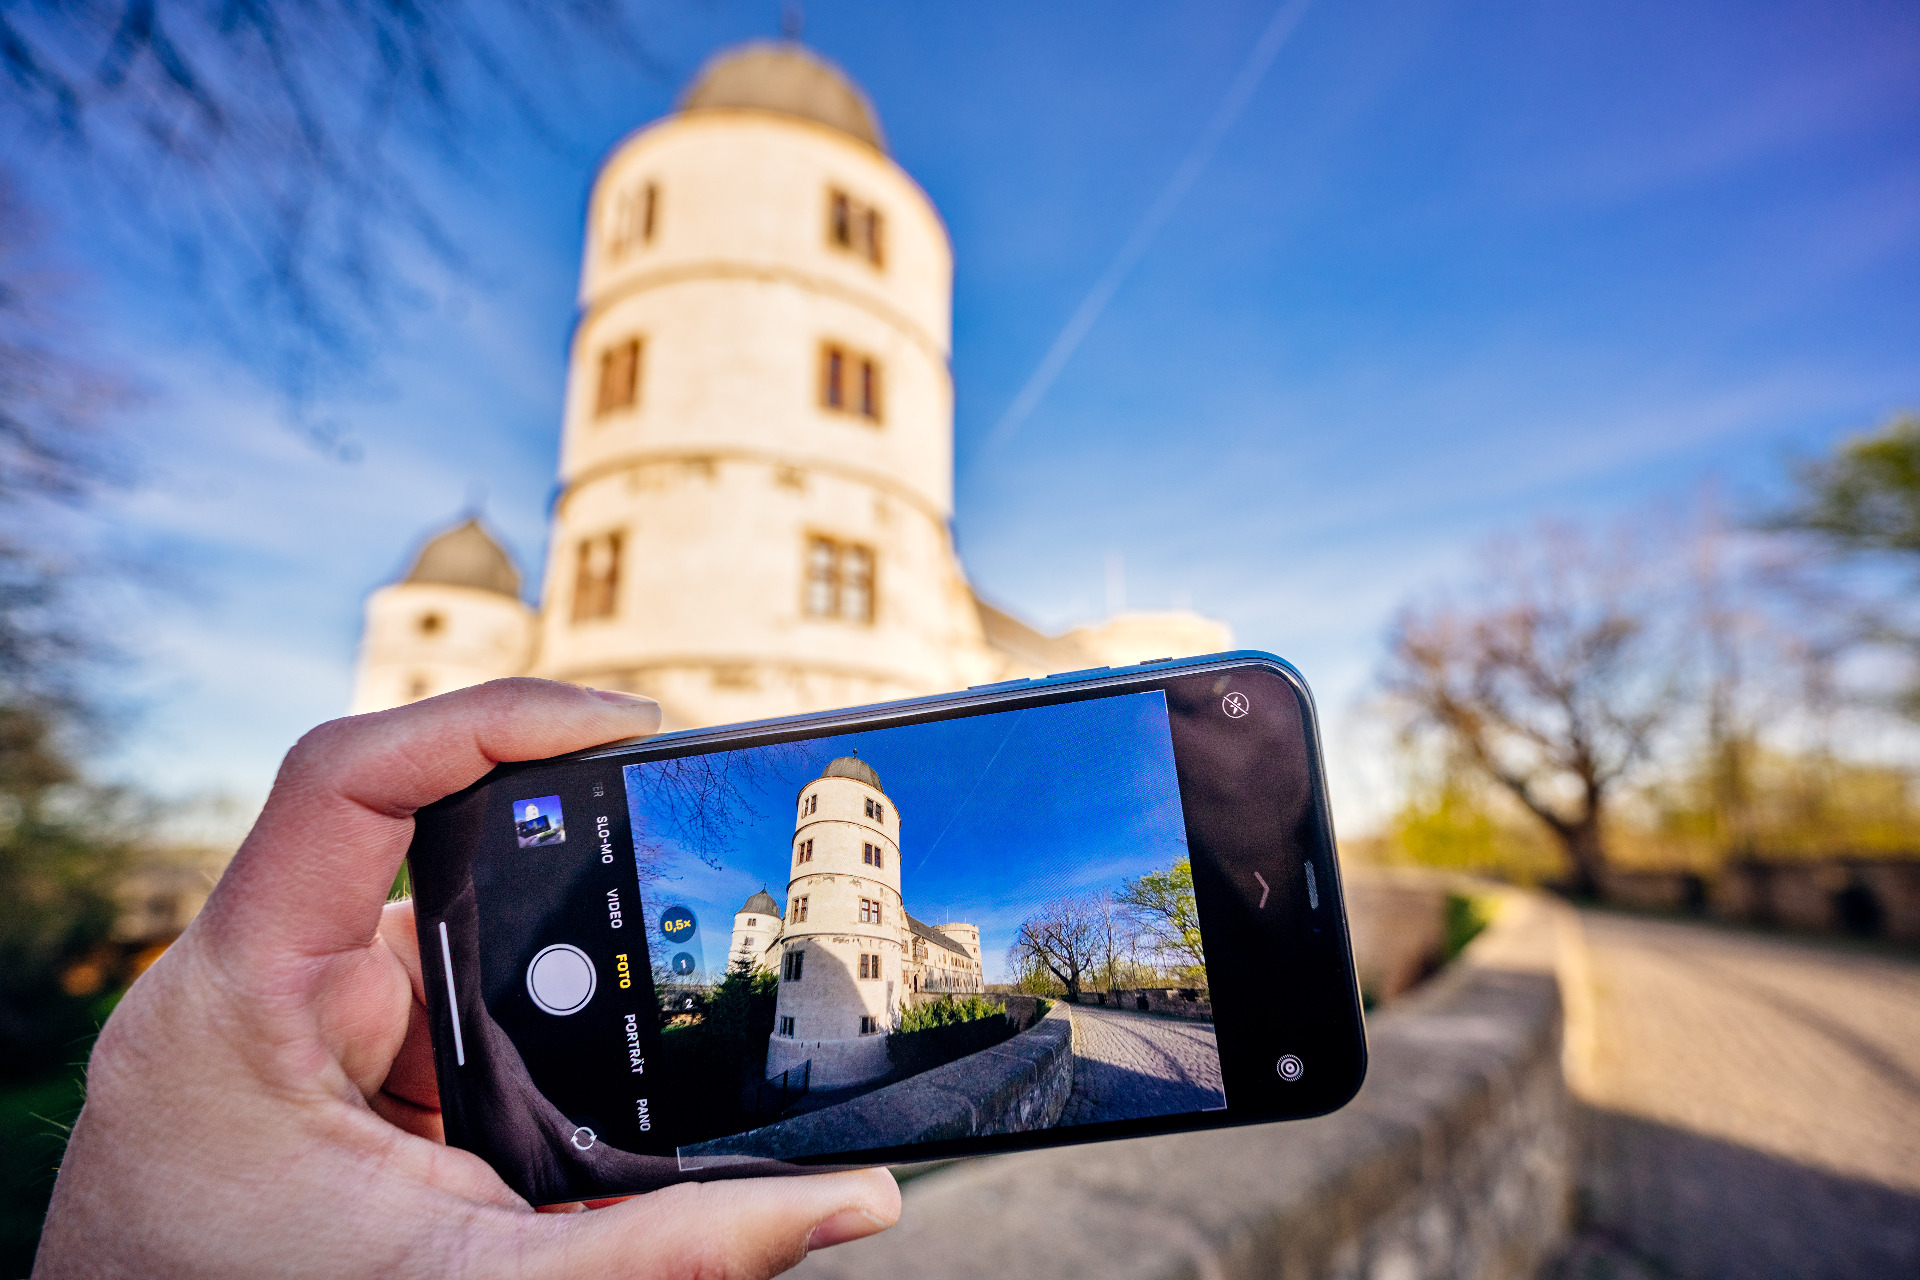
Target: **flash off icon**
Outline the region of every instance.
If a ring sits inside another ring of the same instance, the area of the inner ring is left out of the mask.
[[[1227,694],[1222,700],[1222,710],[1230,718],[1237,719],[1245,717],[1250,712],[1250,700],[1241,692],[1235,691]]]

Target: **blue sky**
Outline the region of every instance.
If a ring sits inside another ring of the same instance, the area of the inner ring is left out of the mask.
[[[895,155],[942,209],[955,242],[959,545],[981,592],[1050,627],[1101,615],[1107,561],[1121,557],[1128,606],[1188,605],[1231,622],[1241,644],[1281,652],[1306,672],[1326,714],[1335,815],[1349,833],[1375,821],[1392,796],[1381,733],[1363,711],[1384,625],[1397,603],[1465,570],[1480,542],[1542,516],[1610,516],[1714,482],[1738,503],[1762,501],[1792,457],[1920,402],[1920,77],[1920,11],[1906,3],[1487,5],[1455,0],[1370,0],[1309,6],[1219,146],[1033,412],[1000,448],[982,444],[1195,145],[1276,9],[1267,3],[889,5],[815,0],[805,36],[872,93]],[[278,421],[275,399],[223,356],[180,285],[133,251],[115,211],[78,204],[51,229],[98,343],[152,391],[127,419],[147,477],[85,535],[103,548],[169,566],[174,588],[114,594],[108,624],[138,659],[123,677],[139,706],[112,767],[170,794],[226,793],[244,817],[297,734],[345,708],[361,600],[476,492],[529,571],[540,564],[587,187],[595,160],[627,131],[667,110],[678,87],[716,48],[777,29],[777,5],[712,2],[642,12],[658,71],[582,64],[571,83],[542,86],[558,143],[490,124],[478,163],[458,175],[423,160],[423,186],[480,268],[465,278],[418,267],[421,296],[364,382],[327,407],[365,451],[355,465],[326,459]]]
[[[676,825],[676,806],[659,801],[658,771],[642,765],[627,766],[629,806],[637,841],[659,848],[664,882],[648,890],[649,941],[657,953],[664,945],[656,926],[663,910],[686,905],[698,920],[701,964],[718,966],[727,953],[734,914],[751,894],[764,887],[785,904],[799,793],[833,758],[856,754],[876,771],[900,818],[901,888],[909,912],[925,922],[963,921],[979,926],[988,981],[1006,981],[1006,953],[1020,924],[1050,899],[1119,889],[1121,880],[1168,867],[1187,852],[1164,695],[1154,692],[844,735],[728,755],[757,755],[768,767],[746,770],[723,848],[699,845]]]

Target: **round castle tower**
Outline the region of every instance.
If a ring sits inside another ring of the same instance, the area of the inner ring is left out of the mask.
[[[948,530],[952,509],[951,248],[931,200],[888,155],[871,104],[841,72],[797,45],[757,43],[711,62],[672,115],[631,135],[605,161],[591,195],[577,330],[573,343],[536,674],[649,694],[661,702],[670,727],[732,721],[961,687],[996,674]]]
[[[767,1074],[771,1076],[811,1058],[813,1086],[828,1087],[858,1083],[885,1073],[889,1066],[884,1039],[898,1021],[903,993],[902,972],[908,925],[900,890],[899,842],[900,818],[874,770],[855,756],[835,759],[799,793],[785,921],[783,925],[775,1032],[768,1045]]]
[[[475,517],[470,519],[428,540],[401,581],[376,590],[367,601],[362,642],[350,712],[357,713],[381,709],[526,670],[536,630],[533,612],[520,598],[521,577],[507,554]]]
[[[576,328],[570,352],[560,462],[538,618],[518,600],[519,575],[487,533],[471,522],[440,537],[485,567],[413,574],[369,599],[352,710],[371,711],[501,676],[530,674],[643,693],[660,701],[668,729],[725,723],[924,694],[1000,679],[1231,647],[1224,627],[1185,611],[1129,614],[1050,637],[974,597],[952,547],[953,394],[949,366],[952,248],[930,199],[889,156],[871,103],[839,70],[794,43],[758,43],[725,52],[708,64],[670,115],[630,135],[605,159],[590,195]]]

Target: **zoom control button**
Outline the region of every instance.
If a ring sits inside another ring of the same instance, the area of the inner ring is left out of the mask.
[[[1276,1067],[1277,1073],[1283,1081],[1290,1083],[1300,1080],[1304,1073],[1304,1065],[1301,1059],[1293,1054],[1286,1054],[1279,1058]]]

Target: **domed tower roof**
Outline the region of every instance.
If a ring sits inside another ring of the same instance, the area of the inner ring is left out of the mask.
[[[820,776],[821,778],[836,777],[848,778],[863,782],[876,790],[885,791],[876,771],[870,766],[856,756],[838,757],[829,762]]]
[[[736,914],[760,914],[778,918],[782,914],[778,904],[764,888],[748,898]]]
[[[407,583],[436,584],[475,588],[518,598],[521,584],[520,575],[506,552],[475,517],[430,539],[421,550],[403,581]]]
[[[869,99],[840,69],[794,42],[756,41],[724,52],[711,59],[678,103],[681,111],[721,108],[754,109],[803,118],[842,131],[884,152],[885,146],[877,116]]]

